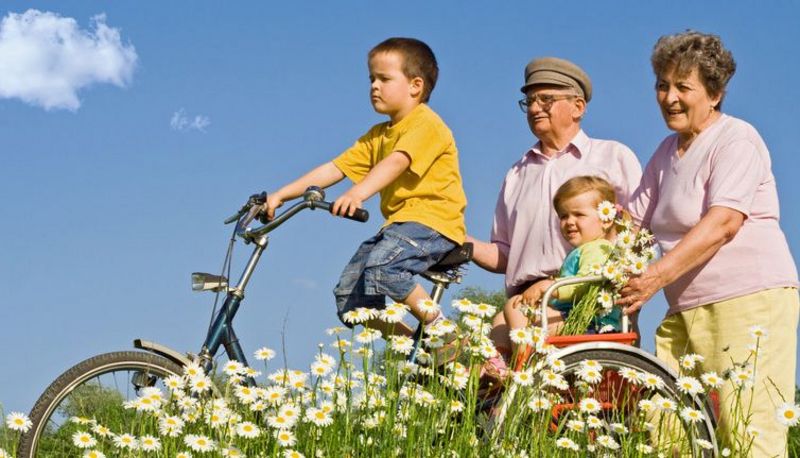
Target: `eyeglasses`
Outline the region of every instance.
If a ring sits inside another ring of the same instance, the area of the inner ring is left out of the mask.
[[[538,102],[543,111],[548,111],[556,101],[579,97],[575,94],[534,94],[518,101],[519,106],[522,111],[526,113],[531,105]]]

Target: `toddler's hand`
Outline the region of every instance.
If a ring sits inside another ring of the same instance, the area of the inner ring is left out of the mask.
[[[544,279],[535,283],[523,292],[521,300],[522,303],[529,306],[535,306],[541,299],[545,291],[555,282],[550,279]]]

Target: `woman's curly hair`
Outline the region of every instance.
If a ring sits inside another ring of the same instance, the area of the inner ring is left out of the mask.
[[[652,67],[657,78],[673,70],[680,76],[687,76],[694,68],[698,70],[699,77],[709,95],[713,97],[720,96],[720,101],[715,109],[720,110],[725,94],[726,86],[736,69],[736,64],[730,51],[723,46],[720,36],[689,30],[682,33],[661,36],[655,45],[651,58]]]

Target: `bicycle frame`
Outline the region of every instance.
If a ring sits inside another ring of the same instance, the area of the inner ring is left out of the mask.
[[[226,297],[221,307],[214,317],[199,354],[187,356],[160,344],[140,339],[134,340],[134,347],[161,355],[183,366],[190,364],[194,360],[198,361],[207,374],[213,369],[213,360],[220,347],[224,348],[229,359],[238,361],[247,366],[247,360],[232,325],[233,320],[245,296],[245,290],[268,243],[267,234],[304,209],[324,209],[330,211],[331,204],[324,201],[324,192],[318,188],[309,188],[303,196],[303,201],[296,204],[271,221],[257,228],[252,228],[248,226],[258,213],[258,207],[252,205],[246,206],[234,217],[225,221],[237,221],[236,234],[248,244],[252,242],[255,247],[236,285],[227,289]],[[347,218],[365,222],[368,218],[368,213],[361,209],[353,216]],[[252,386],[256,383],[252,378],[248,378],[247,383]]]

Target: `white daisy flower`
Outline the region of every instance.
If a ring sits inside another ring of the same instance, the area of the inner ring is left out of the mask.
[[[648,262],[647,258],[643,256],[632,256],[629,261],[628,266],[628,272],[634,275],[639,275],[645,272],[647,268]]]
[[[682,356],[679,360],[680,365],[682,369],[687,370],[693,370],[698,363],[702,363],[704,361],[704,357],[700,355],[696,354],[689,354]]]
[[[6,416],[5,423],[8,428],[12,430],[17,431],[24,433],[28,432],[32,426],[32,423],[28,416],[20,412],[12,412]]]
[[[426,316],[431,317],[435,317],[440,313],[441,307],[437,303],[430,299],[421,299],[417,304],[418,309]]]
[[[533,397],[527,404],[530,409],[535,412],[547,410],[551,407],[552,403],[548,398],[542,396],[538,397]]]
[[[83,431],[76,431],[72,436],[72,441],[75,446],[81,448],[90,448],[96,445],[97,443],[96,439],[88,433]]]
[[[290,447],[296,444],[296,438],[294,434],[290,430],[286,429],[283,429],[276,431],[274,435],[278,443],[282,447]]]
[[[387,305],[383,310],[380,310],[378,318],[383,322],[392,324],[401,322],[408,312],[408,308],[405,304],[397,303]]]
[[[305,456],[301,453],[292,449],[285,449],[283,453],[283,457],[286,458],[305,458]]]
[[[98,424],[92,427],[92,431],[96,434],[101,437],[108,437],[112,435],[112,433],[110,429],[102,425]]]
[[[571,420],[567,422],[566,428],[574,432],[582,432],[584,431],[586,426],[585,422],[578,420]]]
[[[626,434],[628,433],[628,429],[624,424],[620,423],[611,423],[609,426],[611,430],[612,431],[617,434]]]
[[[641,382],[640,373],[634,369],[625,367],[619,370],[619,375],[625,380],[629,383],[635,385],[639,385]]]
[[[616,208],[614,204],[608,201],[604,201],[597,205],[597,214],[599,219],[604,222],[609,222],[613,221],[616,216],[617,212]]]
[[[605,289],[601,289],[598,294],[597,298],[597,302],[603,309],[608,310],[612,309],[614,305],[614,297],[611,291]]]
[[[140,448],[145,451],[159,451],[161,448],[161,443],[159,439],[151,435],[146,435],[141,437],[139,442],[140,444]]]
[[[159,431],[162,436],[174,437],[178,437],[182,433],[185,422],[180,417],[176,416],[166,416],[159,419],[158,423],[159,427]]]
[[[325,427],[330,425],[333,423],[333,419],[330,414],[332,410],[332,406],[328,406],[330,410],[326,411],[321,408],[311,408],[307,409],[305,416],[306,420],[318,426]]]
[[[646,388],[655,389],[662,389],[664,386],[664,382],[662,378],[656,375],[648,373],[642,373],[640,378],[643,384]]]
[[[467,313],[471,311],[474,305],[469,299],[465,298],[460,298],[462,299],[453,300],[451,306],[457,310],[462,313]]]
[[[604,423],[601,419],[594,415],[588,415],[586,419],[586,424],[589,429],[598,429],[602,427],[603,427]]]
[[[201,394],[211,389],[212,383],[211,379],[207,375],[203,375],[190,379],[189,383],[190,391],[197,394]]]
[[[233,360],[228,360],[225,364],[222,369],[225,374],[229,376],[240,375],[243,373],[244,366],[241,362]]]
[[[318,377],[324,377],[328,375],[334,369],[329,365],[320,361],[316,361],[311,364],[310,369],[312,374]]]
[[[268,361],[275,357],[275,350],[266,347],[262,347],[255,351],[254,355],[258,361]]]
[[[654,411],[656,407],[656,403],[652,400],[648,399],[643,399],[638,402],[638,406],[640,410],[647,413],[652,412]]]
[[[455,413],[462,412],[464,409],[464,404],[461,402],[457,400],[451,400],[450,402],[450,406],[449,408],[450,412]]]
[[[261,433],[260,429],[257,425],[253,423],[248,421],[244,421],[236,425],[235,431],[237,436],[247,438],[254,438],[258,437]]]
[[[475,304],[471,311],[473,314],[478,316],[482,318],[490,318],[494,316],[496,312],[496,307],[489,304],[483,303],[478,303],[480,304]]]
[[[686,422],[693,423],[701,421],[705,418],[704,414],[699,410],[688,407],[685,407],[681,410],[680,415]]]
[[[635,240],[634,235],[629,231],[625,230],[620,232],[617,236],[616,240],[615,245],[623,250],[631,248],[634,244]]]
[[[528,328],[517,328],[509,331],[510,338],[513,343],[520,345],[524,345],[526,344],[531,345],[533,336],[531,330]]]
[[[184,444],[194,451],[201,452],[207,452],[212,451],[216,449],[216,443],[211,439],[205,436],[201,435],[197,435],[189,434],[184,437]]]
[[[329,328],[325,330],[326,334],[330,336],[337,335],[347,330],[347,328],[342,326],[335,326],[337,327]]]
[[[187,365],[183,369],[184,375],[189,378],[193,378],[205,375],[205,371],[199,363],[193,361]]]
[[[82,458],[105,458],[105,454],[97,450],[87,450],[82,456]],[[10,455],[8,455],[4,456],[1,448],[0,450],[0,458],[10,458]]]
[[[119,435],[114,437],[113,441],[115,446],[121,449],[125,449],[136,450],[138,447],[138,440],[133,435],[126,433]]]
[[[581,412],[586,413],[591,413],[589,414],[597,413],[601,408],[601,404],[595,399],[591,397],[583,398],[579,403],[579,407]]]
[[[529,367],[529,369],[522,371],[517,372],[513,372],[513,381],[518,384],[522,386],[530,386],[534,383],[533,373],[533,369]]]
[[[673,400],[666,398],[658,399],[656,403],[661,410],[667,412],[674,412],[677,408],[677,404]]]
[[[696,395],[704,392],[702,385],[696,378],[688,376],[682,376],[684,377],[679,377],[676,381],[677,386],[680,391],[686,394]]]
[[[368,344],[373,342],[381,338],[382,334],[379,330],[375,329],[371,329],[365,328],[355,336],[356,341],[362,344]]]
[[[221,454],[223,458],[238,458],[246,456],[241,451],[241,450],[235,447],[227,447],[221,449]]]
[[[724,381],[716,372],[708,372],[701,375],[701,379],[703,383],[705,383],[708,387],[713,388],[717,388],[721,387]]]
[[[643,443],[638,443],[635,448],[636,451],[642,454],[650,454],[654,452],[653,447],[647,444]]]
[[[784,403],[777,407],[776,413],[776,417],[779,422],[783,425],[788,427],[792,427],[797,426],[800,421],[800,406],[790,403]]]
[[[602,373],[598,370],[592,367],[582,366],[577,372],[578,377],[582,380],[588,383],[593,384],[599,383],[603,379]]]
[[[596,443],[597,443],[606,448],[611,450],[615,450],[619,449],[619,445],[611,436],[607,435],[601,435],[596,438]]]
[[[760,326],[756,325],[755,325],[751,327],[750,327],[749,331],[752,338],[757,339],[764,340],[768,337],[768,333],[766,329]]]
[[[574,451],[578,451],[580,446],[571,439],[566,437],[562,437],[558,439],[557,438],[556,443],[557,447],[566,449],[570,449]]]
[[[405,355],[409,355],[413,349],[414,344],[414,340],[412,338],[405,336],[391,336],[389,339],[389,348],[393,351]]]

